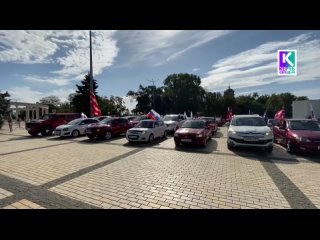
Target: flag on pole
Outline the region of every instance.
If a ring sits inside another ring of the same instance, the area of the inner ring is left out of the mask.
[[[161,119],[161,118],[160,114],[155,111],[156,110],[151,109],[149,113],[148,112],[147,117],[155,121],[157,121]]]
[[[285,110],[283,106],[282,109],[277,112],[274,117],[274,119],[282,123],[285,119],[286,118],[285,114]]]
[[[228,108],[227,117],[226,116],[226,121],[230,122],[232,118],[233,113],[232,115],[232,110],[229,106]]]
[[[91,91],[90,94],[90,103],[92,107],[93,111],[93,116],[101,116],[102,114],[97,102],[95,94]]]

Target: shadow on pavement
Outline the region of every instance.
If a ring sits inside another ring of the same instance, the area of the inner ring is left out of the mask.
[[[270,160],[276,163],[296,164],[300,162],[299,161],[294,155],[284,154],[283,153],[283,157],[281,156],[276,156],[280,154],[274,152],[279,151],[274,147],[273,153],[269,153],[264,150],[265,149],[255,148],[237,147],[237,148],[230,150],[230,151],[236,155],[247,158],[247,159],[263,161],[267,161]]]
[[[211,153],[217,149],[217,143],[214,139],[210,139],[212,140],[208,141],[206,147],[197,146],[187,145],[177,146],[176,145],[175,150],[185,152],[200,153],[207,154]]]
[[[223,136],[223,134],[222,133],[218,131],[219,132],[215,132],[217,133],[211,137],[213,138],[222,138]]]
[[[119,136],[115,136],[108,140],[100,138],[90,139],[86,136],[85,136],[83,140],[78,141],[78,143],[83,144],[99,144],[112,143],[113,141],[125,138],[125,135],[121,135]],[[114,143],[112,144],[123,145],[120,143]]]

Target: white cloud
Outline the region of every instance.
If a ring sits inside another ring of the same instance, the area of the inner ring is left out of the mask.
[[[137,101],[133,98],[125,96],[123,97],[122,97],[125,103],[126,108],[130,109],[128,110],[131,111],[136,107]]]
[[[46,64],[51,63],[56,64],[61,69],[49,72],[54,76],[44,78],[40,76],[26,77],[26,81],[38,83],[46,81],[50,84],[55,84],[59,86],[66,85],[72,80],[77,79],[82,79],[85,74],[90,71],[89,52],[89,31],[44,31],[6,31],[2,30],[0,33],[0,62],[6,62],[26,64]],[[119,51],[114,35],[115,31],[93,31],[92,38],[93,63],[94,67],[93,71],[94,75],[98,75],[102,73],[103,69],[112,65]]]
[[[192,72],[196,72],[200,70],[200,68],[194,68],[193,67]]]
[[[277,42],[268,42],[257,47],[220,60],[212,66],[212,70],[208,72],[206,77],[202,78],[202,86],[203,86],[212,91],[221,91],[230,83],[233,89],[247,87],[260,86],[274,82],[284,83],[308,80],[313,80],[320,77],[320,66],[318,61],[320,54],[320,40],[313,37],[320,33],[313,33],[303,34],[285,41]],[[298,76],[277,76],[277,49],[296,49],[298,58]]]
[[[55,89],[49,92],[45,92],[36,91],[32,90],[29,86],[23,86],[21,87],[15,87],[8,90],[10,94],[10,99],[21,102],[33,103],[38,102],[41,98],[46,97],[52,95],[59,97],[62,103],[63,102],[67,101],[68,95],[71,93],[75,92],[74,89],[64,89],[66,88]]]
[[[68,79],[63,78],[63,79],[56,78],[52,78],[37,76],[25,76],[24,79],[29,82],[31,83],[40,84],[49,84],[57,86],[64,86],[69,84],[70,82],[70,80]]]
[[[199,46],[230,33],[231,31],[209,30],[211,31],[201,30],[190,30],[186,31],[176,30],[155,30],[151,31],[126,31],[118,32],[119,36],[119,39],[122,39],[128,49],[127,50],[130,55],[127,60],[127,65],[123,66],[132,66],[132,64],[143,61],[154,66],[158,66],[173,60],[188,51]]]

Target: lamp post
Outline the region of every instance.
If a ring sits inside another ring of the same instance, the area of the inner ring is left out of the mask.
[[[152,79],[153,80],[146,80],[153,83],[153,87],[154,87],[152,91],[152,108],[154,108],[155,107],[154,94],[155,87],[154,82],[156,82],[156,81]]]

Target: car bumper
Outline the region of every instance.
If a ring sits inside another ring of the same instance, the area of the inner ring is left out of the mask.
[[[71,136],[71,132],[67,131],[56,130],[58,131],[55,131],[54,130],[53,135],[62,137]]]
[[[293,142],[293,147],[298,150],[305,152],[320,152],[320,142],[319,144],[311,143],[297,143]]]
[[[147,134],[142,135],[138,135],[128,134],[130,135],[126,135],[126,139],[131,142],[145,142],[149,140],[149,135]]]
[[[229,137],[227,140],[229,145],[236,147],[250,147],[265,148],[273,146],[273,140],[272,138],[266,139],[260,139],[256,141],[246,141],[242,138],[237,138]]]
[[[205,138],[200,138],[184,139],[176,137],[174,137],[174,141],[176,145],[187,145],[200,146],[204,145],[205,140],[203,139]]]

